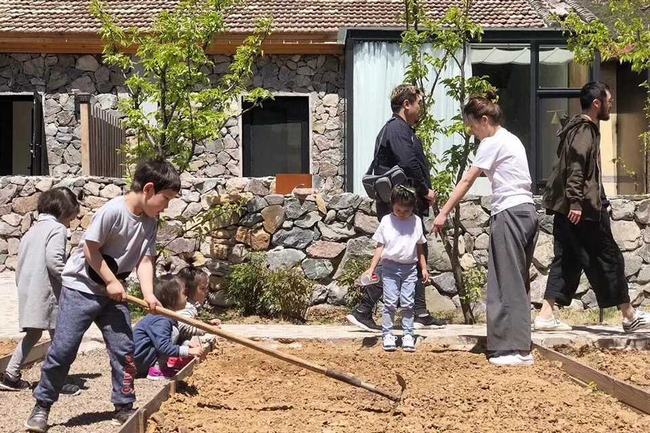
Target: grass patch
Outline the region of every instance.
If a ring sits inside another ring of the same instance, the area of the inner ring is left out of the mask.
[[[599,308],[594,308],[582,311],[565,308],[554,310],[555,317],[572,325],[596,325],[600,324],[599,315]],[[613,307],[604,309],[603,325],[620,325],[622,319],[617,307]]]

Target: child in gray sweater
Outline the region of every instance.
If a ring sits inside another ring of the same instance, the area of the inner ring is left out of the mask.
[[[26,334],[17,346],[0,382],[0,390],[17,391],[28,388],[31,384],[21,379],[21,368],[31,350],[41,337],[45,329],[53,339],[58,311],[58,301],[61,290],[61,276],[66,260],[67,228],[71,220],[75,218],[79,211],[79,204],[73,192],[66,187],[57,187],[42,193],[39,198],[37,208],[39,214],[37,222],[29,229],[20,242],[15,278],[18,292],[19,308],[19,327]],[[61,391],[68,394],[75,394],[79,392],[79,387],[67,383]]]
[[[59,396],[63,383],[76,356],[84,334],[93,323],[97,324],[102,333],[111,361],[112,402],[115,407],[112,422],[120,426],[136,412],[132,405],[136,401],[134,382],[135,373],[134,346],[130,314],[126,301],[125,280],[133,271],[137,273],[144,299],[152,312],[161,305],[153,292],[153,282],[158,216],[179,193],[181,186],[180,176],[171,163],[158,159],[140,161],[136,167],[129,192],[110,200],[96,212],[78,247],[73,251],[63,270],[59,317],[57,321],[57,331],[41,369],[40,380],[33,393],[36,403],[25,425],[28,431],[42,433],[47,432],[50,409]]]

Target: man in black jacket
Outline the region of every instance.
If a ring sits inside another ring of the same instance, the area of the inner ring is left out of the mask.
[[[554,317],[553,307],[556,303],[565,306],[570,304],[578,288],[583,269],[593,289],[600,308],[618,306],[623,318],[622,323],[624,332],[631,332],[642,329],[650,329],[650,313],[635,309],[631,304],[623,256],[612,234],[608,210],[609,204],[602,183],[599,121],[609,120],[612,103],[612,97],[608,86],[601,82],[591,82],[582,87],[580,95],[582,113],[569,121],[559,133],[558,162],[549,178],[543,200],[544,207],[554,215],[553,233],[554,237],[554,258],[550,268],[542,308],[534,323],[534,329],[540,331],[566,331],[572,328]]]
[[[393,116],[380,131],[377,137],[375,146],[376,164],[374,174],[382,174],[397,165],[402,169],[416,191],[417,200],[415,213],[422,218],[426,215],[431,204],[436,198],[435,192],[431,189],[430,170],[420,139],[416,135],[414,128],[420,117],[422,94],[418,88],[412,85],[403,84],[396,87],[391,94],[391,105]],[[383,288],[380,283],[366,287],[361,301],[347,318],[353,324],[365,330],[378,330],[382,329],[373,320],[372,313],[376,303],[381,299]],[[441,328],[445,322],[431,316],[426,307],[424,288],[420,274],[416,287],[414,313],[415,311],[414,328]],[[376,200],[377,217],[380,221],[383,217],[391,212],[390,204]]]

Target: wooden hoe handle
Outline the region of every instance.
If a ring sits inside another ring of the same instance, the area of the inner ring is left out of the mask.
[[[234,342],[273,357],[334,379],[356,387],[362,388],[391,400],[398,402],[401,400],[401,395],[392,394],[360,379],[350,374],[327,368],[290,354],[283,353],[277,350],[266,347],[248,338],[242,337],[217,327],[198,320],[181,315],[174,311],[161,307],[156,307],[155,314],[159,314],[187,324],[203,330],[208,333],[217,335]],[[149,311],[149,307],[146,301],[127,294],[127,301],[137,305]]]

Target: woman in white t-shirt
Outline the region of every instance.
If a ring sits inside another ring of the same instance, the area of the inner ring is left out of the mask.
[[[416,267],[420,266],[424,283],[428,282],[428,273],[424,250],[426,240],[421,219],[413,213],[416,202],[415,190],[401,185],[394,188],[391,195],[392,213],[383,217],[373,237],[377,245],[370,267],[364,274],[368,279],[372,277],[377,266],[381,262],[381,275],[383,286],[383,302],[384,306],[382,330],[384,351],[396,351],[396,339],[392,332],[394,317],[398,304],[402,307],[402,326],[404,334],[402,340],[402,350],[409,352],[415,352],[415,342],[413,334],[414,312],[414,296],[418,275]]]
[[[529,270],[537,237],[538,219],[531,192],[531,181],[525,149],[518,138],[501,126],[503,114],[493,94],[484,97],[472,97],[465,106],[463,112],[465,123],[480,143],[471,167],[457,186],[434,221],[433,231],[439,233],[443,230],[448,217],[451,212],[465,195],[482,171],[486,174],[492,184],[492,197],[490,227],[490,252],[488,264],[487,303],[487,345],[489,361],[496,365],[532,365],[531,349],[529,284]]]

